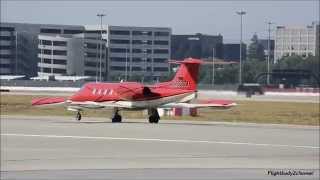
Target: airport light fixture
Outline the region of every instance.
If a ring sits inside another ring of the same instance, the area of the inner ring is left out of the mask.
[[[242,16],[246,14],[246,12],[244,11],[238,11],[236,12],[240,17],[240,54],[239,69],[239,84],[242,84],[242,23],[243,25],[242,20]]]
[[[102,43],[98,43],[100,44],[99,53],[99,80],[101,83],[102,77]],[[102,19],[102,18],[107,15],[103,14],[97,14],[97,15],[100,19],[100,26],[101,38],[101,42],[103,41],[103,37],[102,36],[103,32]]]
[[[215,78],[215,48],[213,48],[212,51],[213,55],[212,53],[212,65],[213,63],[212,68],[212,86],[214,86]]]

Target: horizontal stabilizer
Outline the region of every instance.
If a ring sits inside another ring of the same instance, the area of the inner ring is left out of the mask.
[[[235,102],[228,100],[217,100],[213,99],[211,100],[198,100],[194,102],[190,103],[170,103],[163,106],[165,108],[183,107],[188,108],[204,108],[208,107],[215,108],[230,108],[237,105]]]

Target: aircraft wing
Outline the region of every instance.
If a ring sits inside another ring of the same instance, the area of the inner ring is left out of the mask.
[[[62,97],[46,97],[42,98],[39,98],[33,99],[31,103],[33,107],[34,106],[39,106],[56,105],[60,105],[66,103],[66,99]]]
[[[31,103],[33,107],[34,106],[48,106],[61,105],[65,105],[72,110],[73,109],[78,109],[87,108],[96,109],[108,107],[116,107],[125,108],[127,107],[126,104],[122,105],[117,103],[118,101],[97,102],[91,101],[77,102],[69,101],[62,97],[45,97],[43,98],[39,98],[33,99]]]
[[[172,103],[166,104],[160,107],[167,108],[183,107],[188,108],[207,108],[205,107],[214,108],[221,108],[223,109],[230,108],[237,105],[235,102],[228,100],[219,100],[214,99],[210,100],[200,100],[190,103]]]

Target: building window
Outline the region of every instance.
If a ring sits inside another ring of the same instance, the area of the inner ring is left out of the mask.
[[[85,47],[89,49],[97,49],[98,45],[93,43],[85,43]]]
[[[155,36],[169,36],[169,32],[155,32]]]
[[[63,41],[53,41],[53,45],[56,46],[66,46],[67,44],[67,42]]]
[[[125,69],[125,67],[119,66],[111,66],[111,70],[122,71],[126,70]]]
[[[43,54],[51,55],[52,51],[50,50],[45,49],[41,50]]]
[[[0,58],[3,58],[8,59],[12,58],[12,55],[6,54],[0,54]]]
[[[113,44],[128,44],[131,42],[129,40],[125,40],[115,39],[110,39],[110,43]]]
[[[78,34],[83,33],[83,30],[73,30],[65,29],[64,32],[64,34]]]
[[[140,58],[133,58],[132,61],[135,62],[141,62],[143,60]]]
[[[45,45],[52,45],[52,41],[44,40],[40,40],[40,44]]]
[[[89,30],[85,31],[85,33],[92,34],[101,34],[101,30]],[[102,30],[102,33],[105,34],[108,32],[106,30]]]
[[[132,44],[146,44],[151,45],[152,43],[152,41],[150,40],[134,40],[133,39]]]
[[[167,49],[155,49],[154,52],[156,54],[168,54],[169,52],[169,50]]]
[[[85,71],[84,75],[85,73],[85,76],[96,76],[98,74],[94,71]]]
[[[60,34],[61,32],[61,30],[59,29],[50,29],[44,28],[40,30],[40,33],[47,33],[56,34]]]
[[[152,50],[150,49],[143,49],[142,52],[145,53],[151,54],[152,52]]]
[[[66,69],[53,69],[53,73],[65,74],[66,73]]]
[[[150,49],[133,49],[133,53],[150,53],[153,51]]]
[[[14,27],[1,27],[0,25],[0,31],[14,31]]]
[[[0,64],[0,68],[11,68],[11,65],[9,64]]]
[[[129,31],[115,30],[111,30],[110,33],[112,35],[128,35],[131,33]]]
[[[51,69],[49,68],[43,68],[43,72],[47,73],[51,73]]]
[[[59,50],[53,50],[53,55],[67,55],[67,51]]]
[[[142,50],[140,49],[133,49],[133,53],[142,53]]]
[[[110,48],[110,52],[118,53],[122,53],[126,52],[126,49],[120,48]]]
[[[47,58],[43,59],[43,63],[50,64],[51,64],[51,59],[45,59]]]
[[[112,57],[109,59],[113,62],[126,62],[126,58],[122,57]],[[128,59],[127,57],[127,61],[130,61],[129,57]]]
[[[162,58],[154,58],[154,62],[157,63],[165,63],[167,60],[168,59]]]
[[[150,31],[133,31],[132,34],[135,35],[145,35],[152,36],[152,32]]]
[[[154,44],[157,45],[168,45],[170,43],[167,41],[154,41]]]
[[[85,66],[92,67],[97,67],[97,63],[95,62],[85,62]],[[102,68],[104,65],[102,62],[101,64]],[[100,67],[100,63],[98,63],[99,65]]]
[[[132,67],[132,70],[135,71],[141,71],[143,69],[140,67]]]
[[[85,53],[87,58],[88,57],[96,58],[98,54],[94,53],[87,52]]]
[[[0,40],[3,40],[10,41],[14,39],[12,36],[0,36]]]
[[[66,65],[67,63],[67,61],[65,60],[54,59],[53,62],[53,64]]]
[[[154,67],[154,71],[168,71],[168,68],[166,67]]]
[[[3,46],[5,45],[1,46],[0,45],[0,49],[3,50],[8,50],[13,49],[13,46]]]

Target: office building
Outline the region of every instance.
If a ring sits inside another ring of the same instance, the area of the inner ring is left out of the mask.
[[[303,57],[307,57],[311,55],[318,55],[319,51],[319,23],[311,23],[313,24],[305,27],[293,27],[279,26],[276,28],[275,45],[274,60],[277,61],[283,57],[287,56],[298,55]]]
[[[1,23],[1,74],[16,74],[15,69],[22,69],[19,74],[30,74],[30,76],[48,76],[52,75],[57,76],[63,75],[72,76],[85,76],[96,77],[100,76],[100,69],[102,79],[116,80],[123,79],[126,74],[127,78],[134,77],[147,77],[150,79],[157,79],[163,76],[167,76],[169,72],[169,67],[168,62],[171,53],[170,46],[171,28],[151,27],[108,26],[103,24],[102,31],[100,26],[87,26],[59,25],[37,24],[11,23]],[[18,44],[15,37],[16,34],[24,35],[27,41],[20,43],[23,39],[18,37]],[[16,58],[16,54],[22,54],[18,52],[25,52],[28,58]],[[24,49],[29,47],[29,51]]]
[[[106,69],[106,42],[101,39],[99,34],[95,34],[93,35],[85,31],[81,31],[84,33],[74,34],[39,34],[38,38],[39,40],[39,51],[38,55],[39,59],[38,68],[38,75],[43,76],[54,75],[83,76],[100,77],[100,55],[101,57],[101,72],[102,80],[104,80]]]
[[[258,43],[262,45],[264,50],[265,60],[267,60],[268,56],[268,39],[260,39],[259,38]],[[270,62],[273,62],[274,55],[275,41],[272,39],[270,39]]]
[[[179,60],[190,57],[197,58],[205,58],[212,57],[213,55],[213,49],[215,50],[214,54],[216,54],[214,56],[218,58],[222,58],[222,49],[223,37],[220,35],[215,36],[196,33],[198,34],[192,35],[172,35],[171,42],[171,53],[172,51],[171,58],[174,59]]]
[[[1,23],[0,26],[0,75],[21,75],[32,76],[36,75],[36,48],[37,38],[36,40],[37,33],[35,33],[37,26],[31,25],[27,27],[23,24],[13,23]]]
[[[222,52],[223,56],[222,59],[224,59],[226,61],[240,61],[240,44],[223,44],[223,48]],[[246,44],[242,44],[242,59],[243,61],[246,60],[247,54],[247,48]]]
[[[121,26],[108,26],[108,31],[107,35],[108,43],[108,65],[109,79],[113,80],[117,80],[126,76],[130,79],[134,79],[139,80],[140,79],[156,80],[163,76],[167,76],[169,72],[169,66],[168,62],[171,53],[170,46],[171,28],[155,27],[143,27]]]

